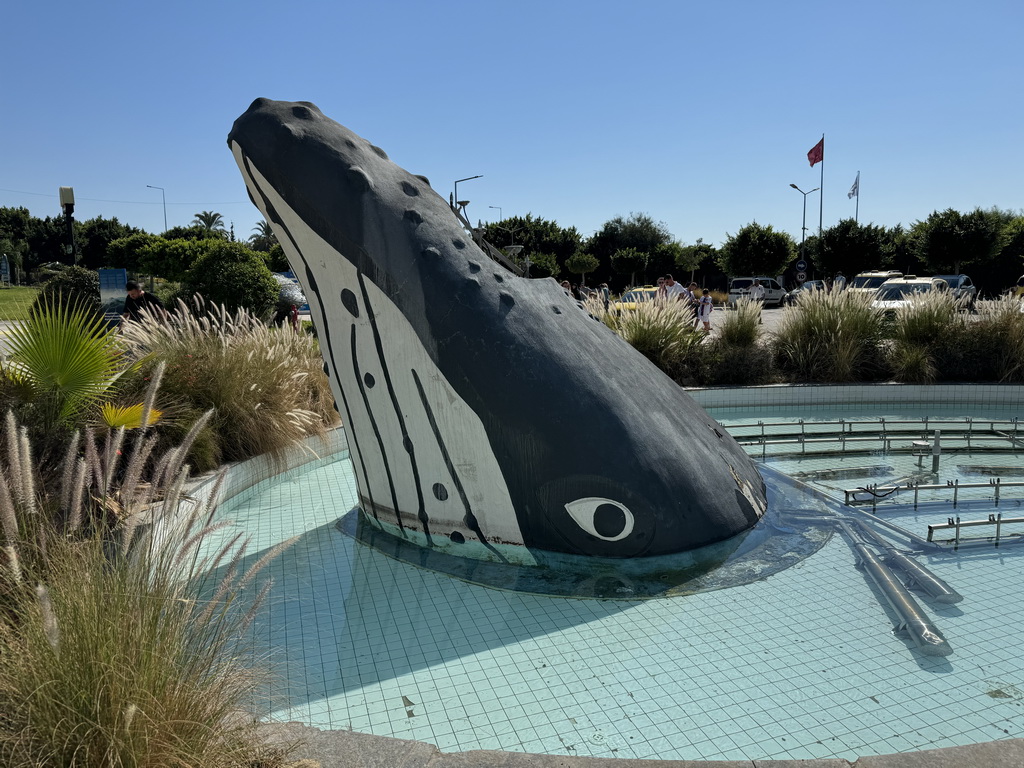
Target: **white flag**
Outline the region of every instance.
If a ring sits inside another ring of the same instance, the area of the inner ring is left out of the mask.
[[[852,198],[855,196],[859,196],[859,171],[853,184],[848,193],[848,198]]]

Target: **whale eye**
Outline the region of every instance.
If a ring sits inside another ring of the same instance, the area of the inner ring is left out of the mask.
[[[605,541],[617,541],[627,537],[633,530],[635,522],[634,517],[630,510],[620,503],[609,499],[597,497],[587,497],[565,504],[565,508],[576,523],[586,532]]]

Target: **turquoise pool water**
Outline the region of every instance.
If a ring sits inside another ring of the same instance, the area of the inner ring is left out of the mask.
[[[284,539],[297,536],[296,544],[267,568],[275,584],[255,627],[260,645],[269,652],[277,675],[271,698],[271,718],[434,743],[443,751],[486,749],[624,758],[739,760],[860,756],[958,745],[1024,736],[1024,676],[1018,658],[1020,620],[1024,613],[1024,548],[1008,546],[917,557],[965,597],[953,606],[918,600],[954,650],[948,657],[923,656],[908,636],[892,631],[895,620],[842,536],[832,535],[820,549],[769,575],[733,587],[647,600],[585,599],[549,596],[484,587],[389,557],[343,533],[334,524],[356,505],[356,490],[349,460],[343,458],[284,476],[221,508],[221,518],[250,533],[252,558]],[[891,466],[893,479],[915,470],[916,458],[880,456],[773,460],[771,465],[789,474],[842,466],[855,472],[814,486],[827,492],[847,483],[864,482],[855,471],[872,466],[871,483],[891,479],[877,468]],[[897,505],[886,511],[886,518],[919,533],[950,510]],[[711,411],[724,424],[751,419],[750,411]],[[944,463],[943,473],[983,463],[977,456]],[[1020,463],[1020,457],[984,455],[984,462]],[[1006,497],[1000,505],[1004,515],[1020,504]]]

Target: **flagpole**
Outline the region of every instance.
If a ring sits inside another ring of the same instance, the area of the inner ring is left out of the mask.
[[[855,223],[859,223],[859,205],[860,189],[859,185],[860,175],[860,171],[858,170],[856,181],[857,189],[855,215]]]
[[[822,234],[823,212],[823,201],[824,195],[823,182],[824,160],[824,140],[825,136],[823,132],[821,143],[822,143],[822,156],[819,188],[821,191],[819,194],[819,231],[818,235],[820,240]]]

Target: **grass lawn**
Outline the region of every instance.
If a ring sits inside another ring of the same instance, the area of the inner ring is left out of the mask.
[[[38,287],[20,286],[13,286],[9,288],[0,289],[0,321],[24,320],[28,318],[28,311],[39,292]]]

